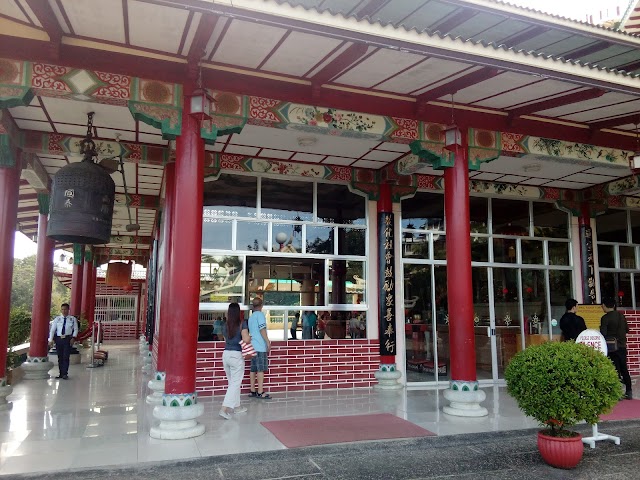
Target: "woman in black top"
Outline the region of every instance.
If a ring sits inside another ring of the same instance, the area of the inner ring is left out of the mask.
[[[219,415],[226,419],[231,419],[233,414],[246,412],[247,408],[240,405],[240,391],[245,369],[245,361],[243,357],[240,342],[242,340],[246,343],[250,343],[250,339],[247,322],[241,319],[239,303],[231,303],[228,308],[227,321],[223,328],[223,335],[225,342],[225,348],[222,358],[224,368],[228,382],[227,391]]]

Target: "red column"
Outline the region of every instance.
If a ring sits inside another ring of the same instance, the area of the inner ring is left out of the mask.
[[[469,186],[466,132],[463,132],[463,146],[457,149],[454,166],[445,170],[444,178],[445,184],[446,246],[447,268],[447,285],[451,363],[451,381],[476,381],[475,339],[474,335],[470,232],[469,195]]]
[[[46,236],[47,225],[48,223],[47,213],[42,213],[42,208],[39,216],[38,229],[36,268],[36,273],[34,287],[34,296],[33,300],[29,357],[47,357],[47,338],[48,340],[53,274],[53,258],[55,246],[55,241]]]
[[[165,354],[167,359],[171,359],[166,365],[165,395],[182,394],[191,394],[195,392],[195,373],[199,304],[201,251],[202,245],[202,222],[204,167],[204,142],[200,136],[200,123],[189,114],[189,99],[185,98],[182,120],[182,131],[176,142],[176,159],[175,174],[176,178],[174,211],[181,214],[176,215],[172,226],[171,245],[179,246],[179,250],[170,259],[172,312],[179,312],[179,317],[170,318],[167,324],[168,343]]]
[[[78,250],[74,247],[74,261],[72,273],[71,298],[70,313],[78,318],[80,317],[82,309],[82,297],[83,275],[84,245],[80,245]],[[76,258],[78,256],[81,258]]]
[[[91,302],[91,288],[93,276],[92,272],[93,268],[93,261],[85,259],[83,270],[82,283],[82,301],[81,306],[80,315],[89,321],[89,306]],[[92,326],[89,322],[88,327]]]
[[[89,326],[93,325],[94,321],[95,311],[95,302],[97,287],[97,266],[94,266],[92,261],[91,263],[89,289],[90,287],[90,294],[88,299],[87,312],[87,318]]]
[[[6,375],[6,364],[8,341],[8,334],[10,310],[12,283],[14,245],[19,191],[20,169],[20,155],[16,155],[16,166],[9,168],[0,168],[0,293],[0,341],[0,379],[4,379]]]
[[[158,346],[156,371],[161,372],[165,372],[166,366],[166,351],[168,347],[169,334],[168,329],[172,317],[176,316],[169,310],[172,308],[171,267],[171,261],[173,246],[171,242],[172,236],[172,225],[174,221],[175,183],[175,163],[166,164],[165,171],[165,206],[162,217],[163,225],[163,266],[162,283],[159,287],[161,291],[159,310]]]

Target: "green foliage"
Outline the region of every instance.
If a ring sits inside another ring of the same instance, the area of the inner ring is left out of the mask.
[[[10,320],[8,336],[8,347],[10,348],[25,343],[29,340],[31,329],[31,314],[25,307],[15,307],[11,309],[10,316]],[[21,356],[9,350],[6,362],[6,368],[10,369],[15,367],[22,363],[22,359]]]
[[[611,361],[600,352],[588,346],[571,342],[550,342],[530,347],[514,356],[504,372],[509,393],[516,399],[520,408],[525,414],[534,418],[542,425],[549,427],[552,436],[568,436],[565,427],[570,427],[583,420],[590,424],[597,423],[599,415],[608,413],[621,398],[621,389],[617,373]]]
[[[35,276],[35,270],[36,256],[34,255],[20,259],[15,259],[14,263],[11,296],[11,307],[22,307],[29,311],[31,310],[33,301]]]

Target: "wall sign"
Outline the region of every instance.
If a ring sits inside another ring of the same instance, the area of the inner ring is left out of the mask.
[[[580,229],[582,260],[583,299],[585,304],[595,304],[596,302],[594,255],[593,245],[592,228],[588,225],[581,225]]]
[[[394,214],[387,212],[380,212],[378,215],[379,255],[379,285],[381,294],[379,298],[380,330],[380,356],[396,356],[395,306],[396,302],[395,293],[395,264],[394,241]]]

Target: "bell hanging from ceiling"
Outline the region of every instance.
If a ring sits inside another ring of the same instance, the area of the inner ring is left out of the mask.
[[[115,195],[115,184],[108,171],[94,162],[97,157],[96,146],[92,139],[92,123],[94,112],[88,114],[87,134],[82,143],[82,152],[85,156],[81,162],[71,163],[60,169],[54,176],[52,184],[47,236],[60,242],[84,244],[99,244],[108,243],[110,239]]]

